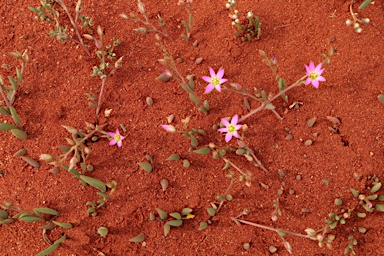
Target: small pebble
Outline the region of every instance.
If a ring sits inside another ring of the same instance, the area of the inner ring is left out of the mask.
[[[153,104],[153,99],[151,97],[147,97],[146,100],[147,105],[152,106]]]
[[[281,188],[277,190],[277,194],[280,195],[284,194],[283,193],[283,188],[282,190]]]
[[[280,170],[278,170],[278,173],[281,178],[284,178],[286,174],[284,171]]]
[[[309,139],[307,140],[303,143],[307,146],[308,146],[312,145],[313,141]]]
[[[194,41],[193,46],[196,47],[198,46],[198,41],[196,41],[198,40]]]
[[[245,250],[249,250],[250,246],[250,244],[248,243],[244,243],[243,246],[244,251]]]
[[[195,62],[197,64],[201,64],[203,60],[204,59],[200,57],[196,59]]]
[[[304,207],[303,209],[302,207],[302,212],[305,213],[310,213],[310,210],[308,208]]]
[[[288,134],[285,138],[287,140],[292,140],[294,138],[292,134]]]
[[[288,132],[292,131],[291,130],[289,127],[285,127],[285,131]]]
[[[274,246],[269,246],[269,249],[270,253],[275,253],[277,250],[278,249]]]
[[[295,194],[296,191],[293,189],[289,189],[289,194],[291,195]]]
[[[168,180],[164,179],[163,178],[160,182],[160,184],[162,188],[163,191],[167,191],[166,190],[169,184]]]
[[[296,180],[299,181],[302,179],[301,175],[296,175]]]
[[[183,59],[179,57],[180,58],[178,58],[175,60],[179,63],[181,63],[185,61]]]

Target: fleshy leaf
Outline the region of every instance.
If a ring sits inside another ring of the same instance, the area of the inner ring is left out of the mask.
[[[64,223],[55,221],[51,221],[58,226],[62,227],[63,228],[73,228],[73,225],[70,223]]]
[[[134,237],[129,240],[131,242],[141,242],[145,240],[145,235],[144,233],[140,233],[140,234]]]
[[[198,154],[200,154],[205,155],[210,154],[211,150],[209,147],[205,147],[192,151]]]
[[[12,129],[11,131],[14,136],[21,139],[27,139],[28,137],[27,133],[19,129]]]
[[[148,172],[152,172],[153,170],[153,168],[151,164],[146,162],[138,162],[137,164],[143,169]]]
[[[98,189],[102,192],[106,192],[106,187],[105,183],[100,180],[87,176],[83,175],[80,175],[80,179],[87,183],[88,184]]]

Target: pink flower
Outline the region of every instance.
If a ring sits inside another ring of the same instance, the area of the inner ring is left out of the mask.
[[[205,93],[208,93],[215,89],[219,92],[221,92],[221,86],[219,86],[227,81],[227,79],[223,79],[224,73],[224,69],[220,69],[216,74],[214,70],[211,67],[209,68],[210,72],[210,76],[203,76],[202,79],[207,82],[209,83],[205,90]]]
[[[167,131],[173,133],[171,132],[176,132],[176,130],[174,126],[170,125],[161,125],[161,127]]]
[[[113,145],[117,144],[118,147],[122,147],[122,140],[125,139],[125,136],[120,135],[119,131],[117,128],[115,133],[111,132],[108,132],[108,134],[112,139],[110,141],[109,145],[113,146]]]
[[[305,85],[307,85],[311,83],[316,88],[320,87],[319,86],[319,81],[326,81],[324,77],[320,75],[323,73],[324,69],[322,69],[322,63],[319,64],[315,67],[314,63],[311,61],[309,65],[310,66],[305,65],[306,71],[306,75],[308,76],[306,80]]]
[[[228,142],[232,139],[233,136],[237,138],[239,138],[239,135],[237,131],[243,126],[241,124],[237,124],[238,122],[238,115],[236,114],[237,115],[233,116],[230,123],[225,119],[221,119],[221,123],[226,127],[218,129],[219,132],[226,132],[225,140]]]

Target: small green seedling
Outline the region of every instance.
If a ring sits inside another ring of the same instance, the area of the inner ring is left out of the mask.
[[[96,54],[100,62],[99,66],[94,66],[92,73],[89,75],[93,77],[98,75],[102,81],[102,83],[97,103],[96,98],[91,92],[87,94],[89,101],[89,106],[95,108],[96,108],[96,115],[98,115],[100,111],[102,98],[105,87],[106,79],[116,72],[116,70],[122,68],[122,61],[123,57],[120,57],[114,64],[113,68],[111,66],[111,63],[106,60],[108,59],[114,61],[116,58],[115,47],[120,46],[120,40],[113,38],[113,44],[111,45],[103,46],[103,37],[104,33],[102,28],[98,25],[97,30],[98,38],[94,37],[89,34],[85,34],[84,36],[86,39],[94,41],[95,45],[97,49]],[[106,71],[111,68],[112,68],[110,71]]]
[[[97,232],[100,236],[105,237],[106,237],[109,231],[107,231],[109,230],[105,227],[102,226],[98,228]]]
[[[159,215],[160,220],[165,221],[170,215],[173,219],[172,220],[168,220],[164,225],[164,235],[166,236],[169,234],[171,227],[178,227],[182,225],[184,220],[191,219],[195,217],[195,216],[190,213],[193,211],[191,208],[185,208],[179,213],[180,212],[166,213],[164,210],[157,208],[156,209]]]
[[[23,54],[17,51],[9,53],[14,57],[17,58],[20,64],[21,68],[16,68],[16,80],[13,76],[8,76],[10,86],[6,86],[3,79],[0,74],[0,93],[3,101],[0,105],[0,114],[7,116],[11,116],[12,120],[14,124],[6,123],[0,123],[0,130],[4,130],[9,131],[16,137],[22,139],[27,139],[27,133],[23,129],[22,125],[21,120],[15,109],[13,105],[16,99],[16,94],[20,87],[21,83],[23,79],[23,75],[26,66],[29,60],[29,56],[26,49]],[[1,106],[4,102],[5,106]]]
[[[51,38],[55,37],[61,42],[68,40],[75,43],[79,44],[84,49],[88,56],[90,56],[90,53],[87,47],[84,43],[79,31],[77,23],[80,20],[83,24],[83,28],[89,27],[93,25],[92,18],[82,15],[81,16],[82,0],[78,0],[75,10],[75,18],[71,15],[68,8],[63,0],[40,0],[41,6],[35,7],[30,6],[27,8],[36,14],[35,19],[38,20],[42,20],[50,23],[55,20],[55,29],[50,31],[49,37]],[[60,24],[59,19],[60,12],[55,8],[57,8],[57,4],[65,11],[76,34],[77,38],[76,39],[67,33],[68,29],[68,25],[64,26]]]
[[[54,242],[51,241],[47,235],[47,231],[52,230],[57,227],[68,229],[74,226],[70,223],[65,223],[52,220],[59,216],[59,212],[50,208],[43,207],[41,208],[34,208],[32,213],[22,209],[19,206],[15,205],[11,202],[7,201],[0,205],[4,210],[0,210],[0,226],[3,224],[9,224],[17,220],[26,222],[30,223],[41,222],[46,222],[46,224],[40,227],[43,231],[43,238],[46,243],[50,245],[48,248],[37,254],[37,256],[42,256],[47,255],[58,248],[62,242],[66,239],[66,234],[63,233],[62,237]],[[9,217],[9,211],[14,211],[19,212],[10,218]]]

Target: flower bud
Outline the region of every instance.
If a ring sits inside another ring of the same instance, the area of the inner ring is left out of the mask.
[[[98,49],[102,49],[102,42],[99,40],[95,38],[94,37],[95,45]]]
[[[348,19],[346,21],[346,25],[348,26],[352,25],[353,21],[352,23],[352,20]]]
[[[94,39],[91,35],[87,34],[83,34],[83,36],[85,39],[92,40]]]
[[[49,154],[44,154],[40,155],[39,159],[44,161],[49,162],[53,160],[53,157]]]
[[[81,12],[81,8],[82,0],[79,0],[76,5],[75,11],[77,12],[75,13],[80,13]]]
[[[122,67],[122,61],[123,57],[120,57],[115,63],[115,68],[117,69]]]
[[[68,171],[69,171],[74,168],[77,163],[78,163],[78,159],[74,156],[75,157],[72,157],[69,163]]]
[[[146,11],[145,8],[144,4],[140,1],[138,1],[138,9],[141,14],[145,14]]]
[[[147,29],[143,27],[138,27],[140,28],[135,28],[134,31],[140,33],[145,34],[143,33],[147,33]]]
[[[100,25],[98,25],[97,30],[97,34],[100,36],[104,35],[103,34],[103,30]]]

